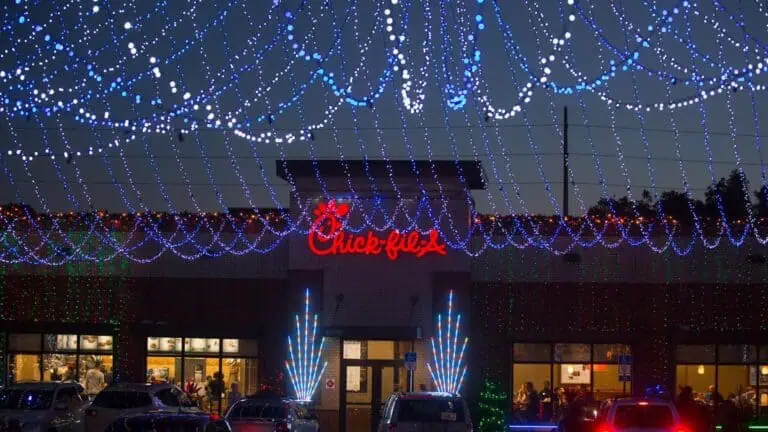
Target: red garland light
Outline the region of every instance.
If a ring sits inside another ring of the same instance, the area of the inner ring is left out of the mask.
[[[384,251],[390,260],[396,260],[403,254],[410,254],[420,258],[428,254],[447,255],[446,245],[440,242],[439,233],[435,230],[431,230],[425,238],[419,233],[415,231],[404,233],[392,230],[385,238],[380,237],[370,230],[366,235],[357,235],[344,232],[341,220],[349,213],[349,204],[338,204],[332,200],[327,203],[320,203],[314,211],[316,218],[313,222],[308,235],[308,244],[311,251],[317,256],[336,255],[379,255]]]

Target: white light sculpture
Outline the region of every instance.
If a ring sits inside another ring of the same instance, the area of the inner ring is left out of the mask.
[[[295,347],[293,338],[288,337],[289,353],[289,359],[286,363],[286,367],[295,392],[298,399],[302,401],[310,401],[317,388],[327,366],[327,362],[322,362],[322,356],[325,338],[321,338],[317,350],[315,341],[317,336],[318,314],[314,315],[312,326],[310,334],[310,294],[308,289],[305,294],[304,322],[302,327],[300,315],[296,314],[296,334]]]
[[[459,347],[459,333],[461,314],[457,314],[454,322],[453,311],[453,291],[449,292],[448,313],[444,333],[442,316],[438,313],[437,322],[437,343],[434,336],[431,339],[434,366],[427,362],[427,367],[439,392],[459,393],[466,371],[466,365],[464,361],[464,354],[469,340],[466,336]]]

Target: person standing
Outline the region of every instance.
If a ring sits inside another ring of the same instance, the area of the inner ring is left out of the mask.
[[[105,383],[105,376],[97,367],[93,367],[86,373],[85,382],[85,390],[87,395],[92,399],[99,393],[103,390]]]
[[[542,422],[548,422],[552,421],[554,409],[553,404],[553,397],[554,397],[549,380],[544,382],[544,387],[540,393],[539,397],[540,399],[540,408],[539,417]]]

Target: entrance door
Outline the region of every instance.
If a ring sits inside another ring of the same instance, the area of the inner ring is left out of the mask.
[[[372,364],[367,365],[346,365],[347,384],[345,412],[345,432],[352,432],[376,431],[383,412],[384,405],[391,394],[396,391],[404,391],[406,375],[404,368],[389,364]]]

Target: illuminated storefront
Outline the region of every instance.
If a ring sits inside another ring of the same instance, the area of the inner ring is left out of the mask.
[[[707,403],[711,402],[713,394],[717,392],[726,399],[732,399],[746,416],[750,416],[759,410],[763,416],[768,409],[768,345],[678,345],[676,351],[676,382],[678,387],[688,386],[692,388],[695,399]]]
[[[113,335],[56,334],[30,334],[12,333],[7,335],[7,346],[8,360],[7,367],[9,383],[44,381],[59,381],[74,380],[83,384],[87,394],[95,395],[112,380],[114,344]]]
[[[249,339],[195,338],[182,337],[149,337],[145,340],[147,345],[146,374],[146,382],[175,384],[182,388],[189,397],[202,408],[211,412],[223,412],[229,405],[228,397],[234,386],[239,393],[247,395],[257,393],[259,386],[258,361],[258,341]]]
[[[618,344],[540,343],[514,343],[513,347],[512,384],[516,393],[528,382],[532,383],[535,390],[540,391],[545,389],[554,390],[561,388],[568,392],[586,391],[592,393],[597,400],[604,400],[631,393],[631,382],[621,382],[619,375],[619,357],[631,355],[631,349],[628,345]]]

